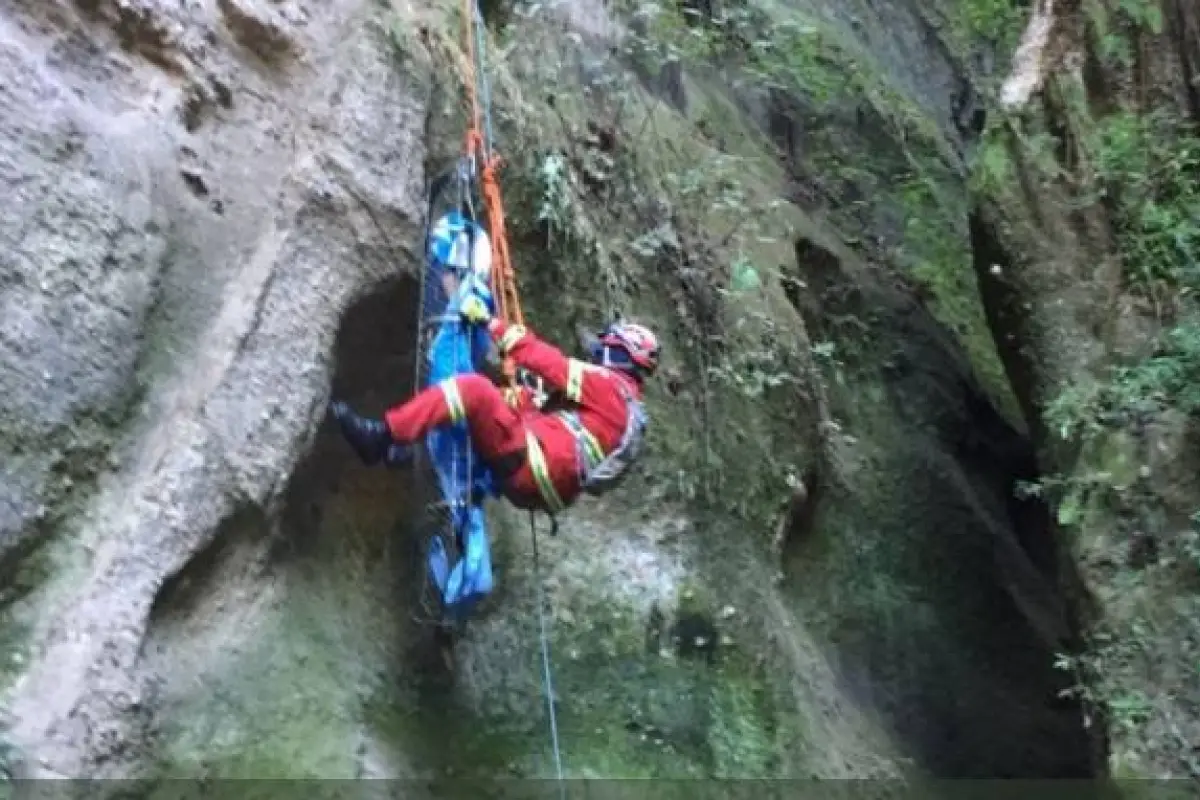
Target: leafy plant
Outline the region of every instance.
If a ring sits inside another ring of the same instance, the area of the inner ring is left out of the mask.
[[[1009,53],[1014,49],[1028,11],[1027,5],[1010,0],[961,0],[956,5],[954,24],[959,37],[968,41],[971,46],[986,43],[1002,53]]]
[[[1193,176],[1200,174],[1200,140],[1184,123],[1162,111],[1141,115],[1125,112],[1105,120],[1095,138],[1094,157],[1098,185],[1109,206],[1128,289],[1150,300],[1160,318],[1167,324],[1147,357],[1131,364],[1115,365],[1101,381],[1066,386],[1045,410],[1045,419],[1061,439],[1090,439],[1108,429],[1124,426],[1170,408],[1190,414],[1200,410],[1200,281],[1200,187]]]
[[[1178,290],[1190,299],[1200,285],[1200,186],[1195,179],[1200,170],[1200,142],[1189,126],[1170,113],[1158,111],[1140,115],[1126,111],[1109,118],[1101,127],[1096,146],[1096,166],[1101,194],[1109,200],[1126,276],[1133,288],[1161,301],[1164,291]]]
[[[564,235],[570,230],[573,213],[570,187],[568,183],[569,167],[564,157],[558,153],[548,153],[540,159],[538,175],[541,192],[540,205],[536,217],[539,222],[545,224],[548,238],[552,238],[555,234]]]

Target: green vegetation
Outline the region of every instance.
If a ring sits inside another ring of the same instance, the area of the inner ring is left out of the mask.
[[[958,4],[961,23],[973,40],[992,44],[998,53],[1005,54],[1012,52],[1028,14],[1027,4],[1019,4],[1013,0],[963,0]]]
[[[628,0],[622,6],[646,23],[642,36],[632,36],[629,48],[637,63],[656,71],[673,62],[696,67],[703,71],[721,70],[735,86],[747,83],[758,88],[785,92],[810,106],[818,123],[821,116],[857,107],[874,115],[890,135],[936,150],[943,145],[941,134],[931,122],[895,84],[859,40],[813,13],[796,8],[767,10],[761,4],[732,3],[707,19],[672,4],[639,3]]]
[[[830,339],[813,343],[782,285],[806,275],[791,246],[800,231],[829,227],[776,197],[787,180],[819,186],[834,226],[869,259],[902,265],[931,292],[933,313],[958,336],[994,397],[1010,396],[983,317],[966,240],[962,178],[946,166],[957,159],[941,131],[846,32],[799,13],[781,20],[736,2],[718,19],[698,20],[671,5],[625,9],[646,24],[629,46],[638,64],[656,75],[672,65],[721,70],[799,101],[799,119],[814,132],[799,178],[783,170],[763,137],[742,135],[722,91],[693,74],[679,78],[690,98],[688,115],[667,107],[617,68],[591,86],[585,106],[562,36],[515,41],[496,56],[494,81],[511,237],[528,314],[547,338],[570,343],[577,324],[597,325],[615,309],[661,323],[670,368],[680,371],[683,398],[651,386],[653,462],[646,465],[646,518],[675,502],[698,518],[696,541],[715,565],[706,572],[709,586],[761,574],[742,551],[766,554],[798,473],[823,457],[815,430],[838,427],[816,407],[821,370],[839,384],[838,407],[848,415],[858,484],[821,508],[821,530],[792,569],[806,623],[866,662],[935,641],[946,645],[920,677],[942,693],[935,667],[977,645],[986,597],[961,600],[961,576],[992,569],[990,542],[977,553],[921,549],[909,536],[928,529],[927,512],[953,495],[953,460],[929,456],[941,443],[924,435],[919,410],[942,401],[932,394],[894,397],[882,374],[898,345],[868,306],[845,306],[841,321],[823,307]],[[386,668],[399,658],[368,635],[400,624],[388,613],[361,630],[328,617],[328,609],[366,598],[359,584],[300,586],[262,642],[232,660],[235,698],[186,698],[172,759],[199,769],[198,752],[213,750],[229,774],[346,772],[361,766],[338,741],[367,733],[439,770],[470,763],[482,773],[547,774],[544,729],[525,692],[494,692],[488,709],[458,709],[445,698],[403,685]],[[779,771],[779,741],[807,731],[784,731],[769,691],[781,676],[766,674],[752,651],[769,646],[752,623],[738,620],[738,646],[697,644],[722,633],[716,599],[687,586],[671,618],[701,634],[654,642],[631,607],[579,593],[555,608],[561,721],[574,761],[602,775],[760,777]],[[1130,280],[1170,325],[1154,355],[1115,371],[1107,383],[1070,392],[1049,413],[1065,438],[1115,428],[1151,411],[1200,408],[1200,319],[1192,310],[1195,192],[1181,177],[1194,170],[1192,145],[1183,133],[1158,152],[1148,148],[1163,132],[1138,118],[1117,117],[1096,143],[1099,187],[1112,200]],[[1022,12],[1009,0],[970,0],[959,20],[976,37],[1008,42]],[[982,150],[979,191],[1009,181],[1014,169],[1003,146],[991,143]],[[1092,689],[1080,679],[1087,700],[1101,696],[1129,727],[1145,721],[1145,700]],[[403,64],[420,49],[406,24],[389,26],[394,58]],[[866,242],[879,213],[901,218],[896,242]],[[954,531],[977,524],[979,509],[966,501],[945,519]],[[893,665],[895,685],[915,683],[914,658]],[[247,726],[239,735],[213,739],[231,717]],[[1095,663],[1066,658],[1060,665],[1083,676]],[[354,607],[348,619],[369,620],[372,611]],[[432,746],[429,731],[441,732],[450,746]],[[285,718],[270,717],[267,708],[293,708]],[[291,742],[267,735],[286,726]]]
[[[803,362],[804,333],[778,290],[778,267],[790,254],[790,222],[781,216],[770,191],[779,179],[754,180],[765,168],[777,170],[759,137],[728,136],[751,154],[716,148],[687,118],[654,97],[619,66],[605,61],[591,66],[597,76],[584,100],[570,63],[576,57],[569,42],[531,25],[498,59],[493,78],[497,135],[507,166],[501,175],[510,236],[526,313],[545,337],[571,346],[578,326],[598,326],[615,308],[632,317],[653,320],[668,353],[667,369],[679,374],[687,399],[669,397],[662,381],[650,385],[652,459],[639,478],[653,498],[653,508],[631,510],[650,518],[662,507],[682,506],[699,520],[694,538],[712,545],[715,561],[730,562],[724,552],[766,549],[800,436],[807,423],[795,400]],[[763,643],[748,634],[736,646],[724,644],[708,657],[671,644],[650,649],[643,619],[619,600],[599,600],[582,590],[563,593],[555,604],[555,671],[562,735],[570,744],[569,770],[585,774],[636,776],[767,776],[778,770],[776,716],[766,697],[775,678],[762,672],[751,653]],[[549,774],[543,717],[498,707],[468,739],[488,768],[513,760],[522,774]],[[664,611],[671,620],[715,620],[717,607],[733,601],[728,590],[717,600],[691,601]],[[737,118],[715,91],[706,97],[708,119]],[[722,536],[732,526],[754,531],[757,541]],[[669,58],[656,49],[649,64],[657,70]],[[746,404],[747,395],[765,404],[769,411]],[[536,752],[538,764],[518,756]]]
[[[1144,347],[1145,357],[1111,367],[1106,378],[1088,385],[1067,386],[1045,411],[1047,421],[1061,439],[1088,442],[1109,431],[1122,429],[1169,409],[1188,414],[1200,409],[1200,271],[1196,257],[1200,250],[1200,191],[1193,177],[1200,168],[1200,140],[1185,124],[1162,111],[1143,115],[1123,112],[1101,121],[1094,137],[1095,190],[1109,208],[1127,292],[1145,302],[1162,329]]]
[[[1158,0],[1117,0],[1114,9],[1110,0],[1084,0],[1083,10],[1092,33],[1099,55],[1111,65],[1127,69],[1134,65],[1134,51],[1135,33],[1141,30],[1156,35],[1161,34],[1163,29],[1163,19],[1161,6]]]
[[[1182,311],[1184,315],[1194,312],[1195,293],[1200,287],[1200,266],[1195,259],[1200,251],[1200,189],[1194,180],[1200,167],[1200,141],[1188,125],[1173,114],[1162,110],[1144,114],[1124,112],[1105,120],[1099,131],[1096,162],[1101,194],[1110,200],[1115,231],[1130,288],[1155,300],[1158,315]],[[1173,294],[1178,300],[1174,309],[1165,308]]]
[[[715,149],[690,121],[629,81],[614,78],[595,90],[594,107],[608,112],[590,119],[587,134],[566,121],[580,109],[568,108],[569,99],[527,109],[522,119],[509,121],[503,135],[514,151],[524,153],[507,174],[505,189],[514,240],[520,248],[522,290],[545,333],[554,338],[573,340],[575,324],[592,324],[615,309],[647,319],[679,321],[663,332],[677,372],[700,396],[698,413],[663,412],[650,434],[659,459],[647,466],[651,479],[668,487],[667,499],[714,504],[735,497],[733,513],[769,531],[794,455],[774,445],[780,433],[797,428],[793,399],[808,367],[802,331],[780,293],[778,264],[789,260],[792,222],[780,209],[785,204],[759,189],[752,178],[771,165],[767,148],[744,154]],[[743,413],[747,397],[766,402],[773,411],[764,418]],[[725,470],[722,465],[741,459],[756,465],[753,470]],[[654,385],[650,400],[655,411],[668,401]],[[656,296],[635,290],[652,282],[667,288]],[[706,420],[719,417],[730,422],[714,431]],[[674,56],[654,50],[657,68]],[[520,65],[527,69],[545,68],[543,62]],[[544,81],[562,81],[562,76],[545,74]],[[600,235],[600,231],[623,231],[622,236]]]

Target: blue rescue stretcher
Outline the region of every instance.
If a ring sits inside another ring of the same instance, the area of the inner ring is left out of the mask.
[[[466,324],[458,314],[462,303],[472,293],[482,298],[494,312],[494,300],[490,281],[491,253],[488,233],[474,219],[467,167],[461,164],[454,174],[441,177],[442,186],[455,176],[458,187],[456,203],[439,202],[437,181],[431,190],[421,308],[418,383],[422,389],[456,375],[483,372],[491,345],[485,329]],[[435,429],[426,436],[424,444],[440,497],[435,514],[429,515],[430,533],[424,561],[437,608],[426,608],[442,626],[459,626],[493,587],[491,556],[483,500],[495,493],[491,472],[475,453],[465,421]]]

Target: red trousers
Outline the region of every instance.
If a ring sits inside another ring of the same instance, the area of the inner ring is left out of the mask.
[[[532,432],[541,443],[552,482],[563,500],[567,501],[578,493],[576,445],[572,436],[559,419],[535,411],[520,412],[508,405],[502,391],[486,377],[476,374],[464,374],[424,389],[405,403],[387,411],[384,418],[396,442],[407,444],[415,442],[437,426],[466,420],[474,447],[480,457],[496,470],[502,463],[519,458],[520,466],[503,480],[504,493],[511,502],[521,508],[543,507],[543,502],[526,453],[528,432]]]

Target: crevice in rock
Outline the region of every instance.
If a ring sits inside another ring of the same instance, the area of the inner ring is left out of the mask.
[[[1036,365],[1030,343],[1033,339],[1033,312],[1022,298],[1021,287],[1011,281],[1015,265],[985,209],[977,208],[968,217],[971,251],[985,315],[1007,377],[1030,432],[1012,469],[1014,480],[1032,483],[1042,477],[1044,466],[1038,462],[1037,444],[1046,441],[1047,432],[1034,395]],[[1019,498],[1014,495],[1009,500],[1009,515],[1019,543],[1039,572],[1053,581],[1060,596],[1070,635],[1061,644],[1064,650],[1075,652],[1083,646],[1082,635],[1094,611],[1092,598],[1076,563],[1062,539],[1050,508],[1042,498]],[[1089,739],[1092,762],[1101,773],[1107,754],[1107,741],[1103,732],[1094,729]]]
[[[678,4],[683,12],[685,23],[692,27],[698,27],[703,24],[708,24],[713,22],[722,9],[720,3],[713,0],[679,0]]]
[[[272,555],[273,569],[298,582],[325,581],[350,595],[342,600],[348,607],[362,609],[366,617],[357,620],[328,608],[327,613],[344,618],[343,624],[359,628],[377,653],[348,656],[371,664],[386,684],[382,696],[401,690],[404,710],[380,702],[363,710],[373,736],[403,742],[405,752],[416,752],[422,773],[443,774],[464,768],[468,756],[441,742],[462,740],[474,716],[458,704],[454,674],[434,628],[423,621],[431,611],[421,606],[426,579],[424,556],[429,523],[442,517],[426,510],[436,496],[436,487],[422,465],[399,470],[362,466],[329,418],[319,430],[310,453],[294,472],[286,494],[281,536]],[[410,397],[416,387],[416,354],[420,288],[414,276],[404,275],[380,286],[348,308],[337,336],[331,397],[347,401],[357,412],[374,417]],[[321,573],[336,573],[337,580],[320,579]]]
[[[796,277],[788,276],[783,283],[784,293],[793,307],[800,315],[812,341],[827,341],[834,337],[837,330],[846,324],[859,329],[863,324],[854,316],[860,291],[844,272],[840,257],[821,243],[802,237],[794,242],[797,273]]]
[[[88,16],[107,25],[116,36],[120,47],[126,51],[140,56],[161,69],[175,76],[183,76],[186,71],[168,22],[162,19],[158,10],[143,4],[116,2],[109,0],[75,0],[75,4]]]
[[[816,519],[816,512],[821,502],[824,489],[819,472],[815,467],[806,470],[801,480],[795,487],[779,532],[781,562],[786,563],[790,561],[812,536]]]
[[[680,612],[671,627],[668,634],[678,656],[682,658],[693,658],[711,666],[716,662],[719,633],[713,619],[707,614],[694,610]]]
[[[1008,253],[1001,243],[984,211],[977,209],[967,216],[972,257],[985,316],[995,342],[998,354],[1033,441],[1042,441],[1044,427],[1033,397],[1034,365],[1022,344],[1028,340],[1030,320],[1024,311],[1019,293],[1006,276],[1012,274],[1013,265]]]
[[[846,485],[822,485],[818,474],[806,475],[780,534],[784,593],[804,608],[816,630],[823,630],[839,681],[850,696],[880,712],[896,738],[914,749],[921,763],[939,777],[1092,777],[1101,769],[1103,744],[1085,727],[1078,702],[1060,695],[1071,679],[1053,666],[1055,653],[1076,647],[1079,627],[1072,605],[1072,565],[1060,558],[1049,513],[1041,501],[1014,496],[1015,482],[1039,476],[1033,444],[1003,417],[971,373],[969,361],[954,337],[904,291],[870,269],[853,272],[835,253],[813,241],[796,242],[799,273],[809,290],[788,293],[813,336],[834,341],[857,397],[838,390],[832,404],[847,437],[871,440],[857,476]],[[877,400],[863,402],[869,386]]]
[[[195,133],[209,120],[216,117],[220,109],[229,110],[233,109],[233,92],[229,84],[216,77],[209,76],[206,80],[194,79],[189,81],[183,93],[179,109],[179,117],[188,133]]]
[[[480,15],[483,19],[486,26],[497,32],[505,30],[510,24],[514,4],[513,0],[478,0],[478,6]]]
[[[686,115],[689,103],[684,78],[683,64],[676,60],[665,59],[659,53],[639,52],[629,59],[629,66],[644,89],[651,94],[667,103],[682,115]],[[631,33],[635,36],[651,42],[645,18],[635,17],[629,23]],[[641,44],[640,48],[649,47]]]
[[[796,240],[794,247],[797,261],[803,270],[807,266],[807,271],[818,282],[823,286],[830,283],[833,275],[840,269],[840,260],[833,252],[821,245],[809,239],[801,238]]]

